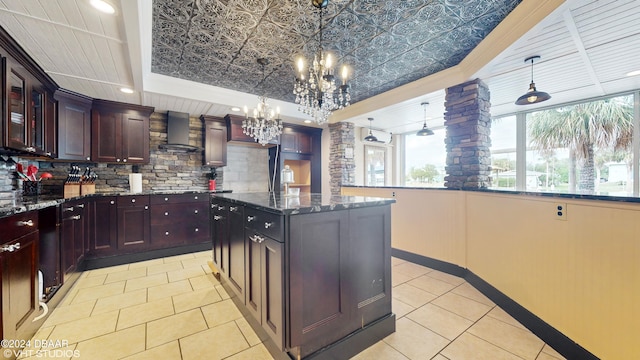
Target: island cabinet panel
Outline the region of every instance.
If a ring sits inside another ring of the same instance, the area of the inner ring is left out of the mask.
[[[350,302],[346,279],[348,272],[349,230],[348,211],[335,211],[312,214],[292,216],[290,222],[289,255],[290,267],[289,271],[290,287],[289,299],[290,303],[290,347],[304,346],[315,348],[314,344],[329,344],[343,337],[353,330],[348,327],[350,316]]]
[[[214,197],[211,200],[211,214],[212,218],[211,225],[212,258],[214,264],[220,273],[223,275],[227,273],[228,245],[228,203],[224,202]]]
[[[228,219],[229,223],[228,263],[227,271],[226,275],[233,290],[244,303],[245,299],[245,248],[244,225],[244,206],[233,204],[229,204],[229,215]]]

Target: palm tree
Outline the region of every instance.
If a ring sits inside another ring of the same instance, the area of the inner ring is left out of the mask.
[[[596,101],[542,111],[535,113],[528,125],[528,133],[530,144],[544,154],[558,148],[568,148],[570,153],[570,159],[573,163],[570,170],[570,191],[575,192],[575,161],[580,164],[580,176],[578,184],[578,191],[590,193],[594,191],[596,178],[595,170],[594,153],[597,149],[611,149],[615,151],[625,151],[631,149],[633,128],[633,107],[626,99],[631,97],[623,97]]]

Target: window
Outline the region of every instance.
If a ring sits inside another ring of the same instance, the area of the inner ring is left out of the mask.
[[[491,188],[506,190],[516,190],[516,116],[509,116],[505,117],[492,119],[491,128],[491,145],[490,149],[491,155]]]
[[[414,134],[409,134],[405,135],[405,157],[404,162],[405,166],[404,183],[403,185],[409,187],[444,187],[444,183],[446,159],[446,151],[445,142],[446,130],[443,128],[434,130],[434,135],[428,136],[417,136]]]
[[[386,147],[370,146],[365,145],[364,149],[365,153],[365,186],[385,186],[385,171],[386,151]]]

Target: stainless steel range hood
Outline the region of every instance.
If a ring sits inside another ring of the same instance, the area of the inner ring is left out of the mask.
[[[190,152],[201,150],[199,147],[189,145],[189,114],[187,113],[172,111],[167,111],[167,144],[158,145],[160,149],[185,151]]]

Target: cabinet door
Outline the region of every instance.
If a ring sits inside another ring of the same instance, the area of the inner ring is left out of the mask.
[[[228,271],[227,276],[232,288],[243,302],[245,301],[245,249],[244,226],[244,218],[243,213],[244,207],[233,204],[229,205],[229,228]]]
[[[118,243],[118,252],[134,252],[146,250],[149,242],[150,235],[150,218],[147,204],[142,206],[118,207],[117,214],[118,233],[117,237]]]
[[[301,132],[297,132],[297,149],[299,153],[303,153],[308,154],[312,153],[312,136],[306,133]]]
[[[95,109],[91,113],[92,118],[91,155],[92,160],[96,162],[122,162],[121,144],[122,140],[122,127],[121,122],[123,114]]]
[[[49,91],[46,95],[45,124],[44,127],[45,136],[44,143],[44,149],[45,155],[54,158],[58,157],[57,125],[57,102]]]
[[[82,241],[82,227],[81,215],[79,214],[75,203],[64,203],[61,208],[61,227],[60,231],[61,235],[61,257],[63,277],[63,283],[67,280],[70,274],[76,270],[77,260],[76,252],[77,244]],[[78,237],[81,239],[76,239]]]
[[[150,142],[149,123],[149,117],[135,112],[127,112],[122,115],[122,162],[129,163],[148,163],[150,155],[149,140]]]
[[[34,85],[31,88],[29,96],[29,120],[27,128],[28,130],[28,139],[30,147],[34,149],[36,153],[44,154],[45,142],[46,135],[45,130],[46,98],[46,92],[43,87]]]
[[[227,207],[226,203],[220,201],[212,198],[211,209],[213,218],[211,236],[212,237],[213,261],[221,273],[227,273],[228,244],[228,220]],[[226,250],[226,255],[222,255]]]
[[[88,219],[85,215],[86,205],[86,200],[81,203],[75,203],[74,230],[74,260],[76,268],[78,270],[78,265],[84,258],[85,251],[89,245],[84,243],[87,242],[87,227]]]
[[[215,121],[205,121],[205,141],[204,164],[210,166],[225,166],[227,161],[227,143],[226,139],[227,135],[227,129],[223,122]]]
[[[283,244],[265,236],[260,249],[261,279],[261,322],[263,328],[279,348],[280,350],[284,350],[284,306],[285,302],[283,289],[284,279]]]
[[[262,322],[262,289],[261,285],[262,281],[261,275],[262,271],[261,260],[261,245],[264,241],[264,237],[248,228],[245,228],[245,243],[246,249],[245,264],[246,306],[249,311],[258,322]]]
[[[59,151],[58,158],[68,160],[78,160],[87,161],[91,160],[91,111],[90,104],[85,104],[80,102],[76,102],[61,98],[58,102],[58,132],[59,140],[58,144]],[[111,132],[115,132],[114,128]]]
[[[111,196],[109,197],[96,197],[91,203],[90,220],[90,247],[89,252],[95,256],[101,256],[115,254],[117,250],[117,208],[116,197]]]
[[[290,283],[289,308],[291,332],[288,346],[293,347],[304,345],[308,349],[317,349],[314,345],[321,346],[332,343],[354,330],[349,328],[350,308],[351,301],[349,297],[348,285],[349,259],[348,253],[349,223],[347,210],[291,216],[290,227],[289,279]]]
[[[27,118],[26,79],[23,74],[27,71],[23,69],[22,73],[17,72],[18,66],[7,61],[6,67],[7,77],[8,111],[6,112],[7,120],[6,118],[7,129],[6,134],[7,138],[6,145],[11,148],[22,150],[26,150],[27,146]]]
[[[39,233],[36,231],[17,239],[7,245],[16,247],[14,251],[3,251],[0,255],[0,260],[2,276],[2,323],[3,329],[2,334],[4,339],[23,339],[22,330],[30,325],[31,321],[35,316],[39,307],[38,290],[38,239]]]
[[[280,137],[281,141],[281,151],[286,152],[298,152],[297,141],[296,133],[295,133],[291,131],[286,131],[286,128],[285,130],[281,135]]]

